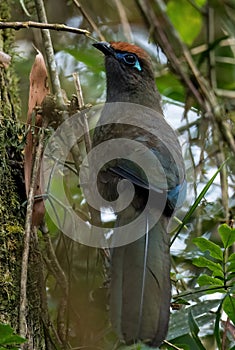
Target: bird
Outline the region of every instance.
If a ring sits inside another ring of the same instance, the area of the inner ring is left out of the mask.
[[[120,194],[120,185],[124,180],[131,184],[134,189],[134,195],[127,207],[120,210],[114,209],[116,216],[115,227],[124,227],[124,241],[119,246],[115,243],[111,250],[110,285],[110,318],[114,330],[122,341],[129,345],[140,341],[152,347],[160,346],[167,335],[169,322],[171,294],[170,265],[170,238],[167,229],[170,219],[175,211],[182,206],[186,193],[185,167],[181,148],[176,133],[165,120],[161,105],[161,97],[156,86],[153,67],[149,54],[139,46],[125,42],[97,42],[92,45],[104,54],[106,77],[106,101],[93,134],[92,148],[111,140],[118,140],[121,148],[123,140],[127,140],[126,156],[113,159],[105,163],[97,176],[97,186],[102,197],[112,205],[113,201],[117,200]],[[135,226],[134,231],[137,238],[128,241],[129,233],[125,228],[127,224],[133,223],[144,211],[152,197],[152,209],[146,211],[143,217],[143,224]],[[146,166],[140,166],[136,160],[145,161]],[[157,220],[150,223],[156,212]],[[129,150],[128,143],[132,145]]]

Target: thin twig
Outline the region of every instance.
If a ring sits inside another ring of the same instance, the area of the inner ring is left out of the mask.
[[[139,5],[140,9],[151,27],[154,26],[156,29],[156,33],[159,44],[163,49],[168,58],[175,72],[177,72],[182,78],[187,86],[194,96],[196,100],[200,106],[204,106],[204,102],[197,88],[193,84],[181,66],[180,62],[173,49],[164,31],[164,26],[161,22],[165,17],[159,15],[161,19],[161,21],[159,19],[151,10],[151,8],[147,2],[142,0],[137,0],[137,4]],[[155,31],[154,34],[155,36]]]
[[[180,348],[175,345],[171,343],[166,340],[165,340],[162,342],[169,346],[173,349],[178,350],[183,350],[183,348]]]
[[[205,9],[203,7],[199,7],[195,2],[194,0],[187,0],[199,13],[203,15],[204,13],[205,15]]]
[[[62,115],[62,119],[67,120],[69,116],[67,109],[65,105],[62,92],[59,78],[56,66],[53,47],[51,39],[50,32],[48,29],[42,29],[42,34],[43,40],[45,47],[45,51],[50,74],[53,92],[56,96],[57,103]],[[57,317],[57,321],[58,333],[63,344],[65,344],[67,335],[66,324],[68,304],[68,284],[65,276],[63,271],[58,264],[53,267],[58,269],[55,271],[59,274],[60,278],[63,282],[60,286],[63,292],[63,296],[61,300],[60,306]],[[47,23],[47,18],[43,0],[35,0],[35,5],[37,12],[39,21],[43,23]],[[53,253],[54,251],[48,237],[48,247],[49,251],[52,261],[57,262],[56,258],[55,253],[53,257]]]
[[[41,162],[41,158],[43,150],[44,132],[44,127],[39,134],[38,146],[36,150],[31,179],[28,197],[27,206],[25,228],[24,245],[23,252],[21,270],[21,278],[20,299],[19,322],[19,328],[21,336],[26,337],[27,331],[26,307],[27,305],[27,286],[28,264],[29,253],[31,230],[32,232],[32,219],[34,200],[35,189]]]
[[[31,21],[26,21],[28,22],[0,22],[0,29],[11,28],[17,30],[22,29],[35,28],[52,30],[59,31],[63,31],[82,35],[89,36],[90,38],[90,33],[88,30],[67,26],[63,24],[53,23],[55,24],[49,23],[43,23]]]
[[[123,31],[126,38],[129,42],[131,42],[133,41],[133,37],[130,25],[128,21],[126,13],[123,5],[121,1],[122,0],[114,0],[118,11],[119,12],[119,16],[123,27]]]
[[[229,202],[228,189],[228,179],[227,168],[225,167],[224,166],[222,170],[221,168],[220,177],[220,183],[222,204],[224,209],[226,223],[230,222],[229,221],[229,205],[228,200]],[[224,140],[220,138],[220,134],[219,132],[217,123],[214,123],[214,127],[212,130],[213,134],[213,144],[218,150],[215,155],[216,162],[218,167],[226,160],[226,157],[224,153],[224,148],[225,150],[224,144]]]
[[[49,29],[42,29],[41,32],[42,33],[43,41],[45,49],[46,57],[48,65],[52,87],[53,94],[55,94],[57,99],[58,104],[63,111],[64,108],[65,110],[63,97],[61,89],[60,82],[56,67],[55,57]],[[39,21],[43,23],[43,24],[47,24],[47,18],[43,0],[35,0],[35,5]]]
[[[196,183],[197,185],[196,176],[197,178],[196,171],[196,166],[194,157],[193,155],[192,144],[191,140],[192,141],[191,129],[189,125],[188,113],[189,112],[185,110],[184,112],[184,116],[187,122],[186,125],[187,127],[186,131],[188,136],[189,144],[189,151],[190,161],[192,162],[193,176],[194,177],[193,186],[194,193],[195,199],[197,196],[197,188]]]
[[[53,338],[51,333],[53,332],[51,319],[50,319],[47,300],[46,282],[44,276],[44,270],[42,269],[43,263],[43,259],[40,248],[37,229],[36,225],[33,229],[31,239],[32,255],[37,255],[37,261],[35,266],[34,258],[32,257],[29,262],[30,267],[31,271],[36,269],[38,270],[37,285],[36,287],[39,293],[40,297],[40,317],[42,321],[42,325],[44,329],[45,339],[47,346],[47,350],[55,350],[55,342]],[[30,331],[30,336],[28,336],[27,343],[25,346],[27,350],[32,348],[34,348],[33,334]],[[31,284],[29,287],[31,293]]]
[[[87,118],[87,114],[83,111],[81,114],[81,118],[84,130],[84,137],[86,149],[87,154],[89,153],[92,147],[92,145],[89,132],[89,127]],[[84,109],[84,101],[81,86],[79,76],[76,72],[74,74],[73,72],[74,83],[75,81],[75,86],[77,94],[78,102],[78,106],[80,110]]]
[[[84,127],[84,136],[86,151],[87,155],[91,151],[92,145],[89,132],[89,127],[86,114],[83,111],[81,114],[83,129]],[[79,77],[77,73],[74,73],[73,76],[74,78],[77,95],[78,101],[78,107],[81,111],[84,107],[84,103],[82,91]],[[89,212],[90,212],[92,224],[99,225],[101,224],[100,216],[99,212],[88,203]],[[79,171],[81,169],[78,169],[78,173]],[[73,149],[70,151],[73,152]]]
[[[227,317],[227,319],[224,323],[223,321],[224,329],[224,330],[222,338],[221,350],[226,350],[227,347],[226,346],[227,333],[228,327],[230,320],[229,322],[229,317]]]
[[[87,21],[95,32],[96,32],[99,37],[101,41],[105,41],[105,37],[104,37],[95,23],[92,19],[87,13],[81,5],[78,0],[73,0],[74,3],[78,8],[83,16]]]
[[[43,39],[44,37],[45,50],[47,58],[48,65],[50,70],[50,76],[53,88],[53,92],[57,97],[57,102],[60,109],[61,110],[62,120],[65,121],[69,119],[69,114],[64,103],[64,101],[59,78],[58,73],[56,69],[56,64],[54,56],[54,52],[52,43],[49,30],[47,29],[42,29]],[[71,150],[77,172],[79,173],[80,167],[80,151],[76,141],[74,135],[69,135],[74,139],[73,146]],[[35,3],[37,10],[39,20],[45,24],[47,20],[46,14],[43,2],[42,0],[35,0]]]
[[[186,45],[183,43],[174,27],[170,21],[168,16],[167,16],[165,3],[161,0],[155,0],[155,2],[158,6],[159,11],[161,11],[161,15],[166,26],[171,30],[171,34],[173,35],[178,47],[181,51],[189,67],[194,75],[201,90],[209,103],[208,105],[202,98],[202,102],[200,104],[204,111],[210,114],[218,108],[218,102],[213,92],[210,87],[198,69]],[[194,88],[192,92],[195,94]]]
[[[41,231],[43,234],[43,238],[44,238],[47,255],[47,262],[48,268],[52,273],[54,277],[58,283],[63,293],[63,295],[60,301],[59,313],[57,318],[58,322],[58,334],[61,342],[65,345],[67,331],[65,326],[68,307],[68,283],[67,278],[64,272],[59,263],[54,250],[49,233],[49,231],[45,222],[41,227]]]
[[[208,6],[207,14],[208,18],[207,25],[208,47],[214,43],[215,39],[215,19],[214,10],[212,7]],[[211,87],[212,85],[214,92],[217,86],[216,77],[215,65],[216,63],[215,51],[213,50],[209,50],[208,57],[208,65],[209,77],[211,85]]]
[[[216,95],[220,97],[224,97],[228,98],[235,99],[235,91],[226,90],[222,89],[215,89],[215,91]]]
[[[209,117],[214,117],[219,127],[221,134],[228,144],[232,152],[235,154],[235,142],[230,126],[225,117],[223,106],[221,106],[214,92],[206,80],[202,75],[196,65],[187,46],[183,43],[175,29],[167,16],[165,3],[161,0],[155,0],[156,9],[154,13],[147,0],[136,0],[148,24],[157,30],[153,32],[155,39],[163,49],[171,64],[176,73],[179,75],[193,95],[201,108]],[[178,53],[179,51],[187,63],[188,67],[193,75],[197,84],[195,85],[189,75],[181,65],[178,57],[174,51],[172,44],[169,40],[165,28],[166,28],[170,31],[170,35],[174,37],[174,43],[177,47]]]

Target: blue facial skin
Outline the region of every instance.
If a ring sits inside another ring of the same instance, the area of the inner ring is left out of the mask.
[[[122,61],[127,65],[135,68],[139,71],[142,71],[142,69],[140,65],[139,61],[136,55],[132,53],[127,53],[127,52],[122,53],[118,52],[120,53],[116,53],[116,58]]]

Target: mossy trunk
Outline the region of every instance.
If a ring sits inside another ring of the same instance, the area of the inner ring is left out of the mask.
[[[20,282],[21,278],[21,265],[22,253],[24,242],[24,228],[25,210],[23,204],[26,200],[23,177],[23,165],[24,129],[17,120],[20,110],[20,105],[17,92],[17,79],[14,72],[14,55],[13,51],[14,37],[14,32],[9,29],[5,30],[0,30],[0,51],[7,53],[12,57],[12,61],[9,67],[0,66],[0,323],[5,323],[13,327],[16,333],[19,331]],[[36,233],[32,234],[28,270],[27,297],[27,341],[23,347],[25,349],[30,349],[42,350],[51,348],[48,338],[48,322],[43,271],[43,265],[38,243]],[[0,1],[0,18],[5,21],[10,20],[10,9],[13,4],[10,0]]]

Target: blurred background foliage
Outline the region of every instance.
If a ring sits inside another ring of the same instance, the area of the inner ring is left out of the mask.
[[[225,165],[196,209],[187,224],[181,231],[171,248],[172,260],[173,301],[171,322],[167,340],[176,346],[175,349],[235,349],[234,325],[221,310],[221,300],[226,292],[209,294],[197,284],[197,278],[202,272],[202,268],[194,266],[192,259],[203,254],[193,242],[194,237],[202,236],[223,247],[218,231],[218,226],[223,223],[229,223],[233,220],[235,207],[234,184],[234,175],[235,163],[234,159],[235,79],[235,0],[128,0],[124,1],[118,0],[80,0],[81,7],[96,24],[106,41],[131,41],[143,47],[150,55],[153,61],[157,86],[162,96],[164,113],[168,122],[178,130],[185,158],[189,186],[187,199],[183,208],[177,215],[178,219],[182,219],[201,191],[224,161],[228,159]],[[68,279],[69,291],[68,306],[66,312],[66,339],[71,349],[116,349],[120,346],[110,327],[108,319],[108,278],[104,262],[95,249],[82,246],[61,234],[48,216],[47,221],[57,258]],[[90,38],[69,33],[52,31],[51,35],[54,47],[56,60],[62,86],[69,100],[75,91],[72,73],[79,72],[85,103],[94,105],[105,100],[105,76],[102,56],[94,49]],[[15,61],[19,78],[20,93],[22,104],[21,122],[26,121],[29,84],[29,74],[35,54],[32,43],[44,53],[44,47],[40,32],[36,29],[18,31],[15,44],[16,52]],[[45,5],[49,23],[61,23],[89,30],[94,38],[99,39],[99,35],[91,26],[74,1],[58,0],[46,0]],[[52,320],[56,325],[63,296],[63,292],[54,275],[48,269],[47,279],[49,307]],[[77,177],[68,171],[65,180],[71,203],[77,210],[85,213],[87,210],[77,184]],[[37,20],[33,1],[23,1],[29,16],[24,11],[21,2],[15,0],[11,21]],[[127,349],[146,349],[141,344]],[[173,349],[173,345],[163,344],[162,349]],[[173,220],[171,231],[176,228],[176,220]],[[63,211],[58,209],[59,216],[63,217]],[[232,245],[227,254],[232,253]],[[56,177],[53,183],[56,189]]]

